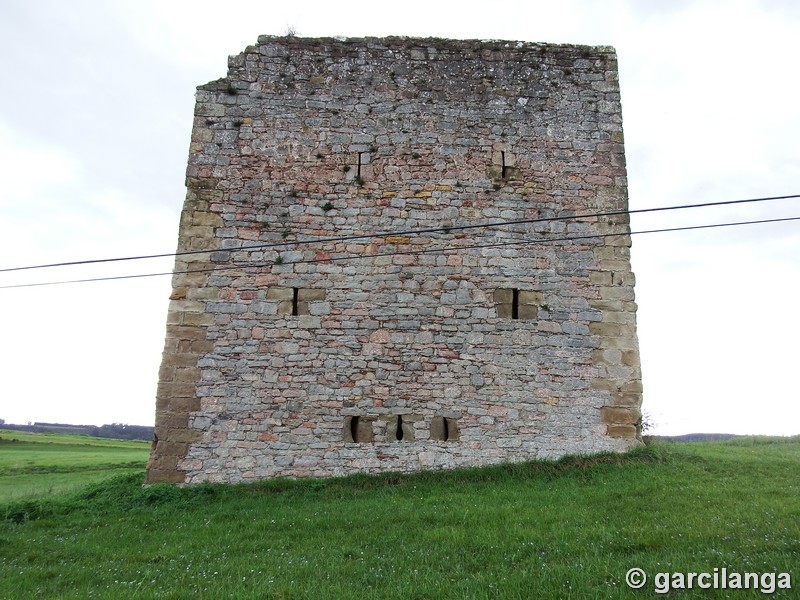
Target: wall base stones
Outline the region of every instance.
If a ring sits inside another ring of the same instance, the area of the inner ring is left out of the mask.
[[[480,465],[603,451],[624,451],[639,443],[641,388],[628,225],[626,179],[616,59],[612,48],[403,38],[343,40],[264,37],[229,62],[228,77],[198,88],[183,213],[156,410],[156,437],[147,473],[148,482],[238,482],[276,476],[333,476],[357,472],[404,471]]]

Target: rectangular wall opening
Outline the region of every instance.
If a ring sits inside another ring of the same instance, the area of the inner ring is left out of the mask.
[[[436,416],[431,420],[430,435],[430,439],[437,441],[457,441],[459,438],[459,433],[457,420],[453,418],[449,418],[441,416]]]
[[[515,288],[512,291],[512,296],[511,317],[513,319],[519,319],[519,289]]]
[[[372,424],[373,418],[365,418],[358,416],[346,416],[344,421],[343,434],[344,441],[351,443],[369,443],[373,441],[373,431]]]
[[[529,320],[537,318],[539,309],[543,306],[543,293],[541,292],[516,288],[496,288],[493,295],[498,318],[517,320]]]

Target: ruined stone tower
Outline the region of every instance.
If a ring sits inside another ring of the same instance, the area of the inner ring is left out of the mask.
[[[147,473],[148,482],[244,481],[274,476],[330,476],[356,472],[399,471],[486,464],[609,450],[623,451],[639,443],[641,388],[627,210],[626,176],[616,57],[612,48],[523,43],[408,39],[309,39],[264,37],[229,62],[228,77],[199,87],[157,405],[156,437]]]

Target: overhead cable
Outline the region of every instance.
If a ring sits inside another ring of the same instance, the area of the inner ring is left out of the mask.
[[[491,248],[525,244],[540,244],[557,242],[607,238],[623,236],[686,231],[738,226],[776,223],[794,221],[800,221],[800,216],[794,217],[699,225],[645,230],[633,232],[620,232],[519,240],[460,246],[443,246],[431,248],[358,255],[352,254],[283,262],[272,261],[253,264],[222,265],[211,268],[104,277],[10,285],[0,286],[0,289],[10,289],[108,281],[144,278],[180,274],[207,273],[241,269],[266,268],[283,265],[336,262],[347,260],[369,259],[378,257],[414,254],[424,254],[475,249]],[[234,250],[248,250],[251,248],[237,248]]]
[[[531,224],[564,220],[595,218],[710,207],[772,201],[800,198],[800,194],[692,204],[641,209],[614,211],[535,218],[444,226],[427,228],[325,237],[260,244],[229,249],[210,249],[181,251],[168,253],[74,261],[13,267],[0,269],[0,273],[6,272],[117,262],[163,258],[211,253],[220,250],[263,250],[305,244],[329,243],[397,236],[419,235],[433,233],[447,233],[458,230],[466,230],[482,228],[492,228],[512,225]]]

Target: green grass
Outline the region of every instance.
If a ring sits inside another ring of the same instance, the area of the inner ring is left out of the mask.
[[[109,476],[141,472],[146,462],[150,446],[148,442],[105,439],[77,435],[32,433],[0,429],[0,503],[27,498],[49,495],[56,495],[79,490],[88,484],[106,480]]]
[[[243,486],[142,486],[143,472],[113,478],[71,494],[13,502],[0,506],[0,598],[417,598],[659,598],[650,582],[642,591],[628,590],[623,577],[635,565],[649,573],[687,571],[790,572],[795,590],[778,590],[772,597],[799,598],[800,556],[800,439],[747,439],[721,443],[657,444],[628,454],[412,475],[359,476],[328,480],[274,480]],[[762,598],[759,591],[695,589],[666,595],[683,598]]]

